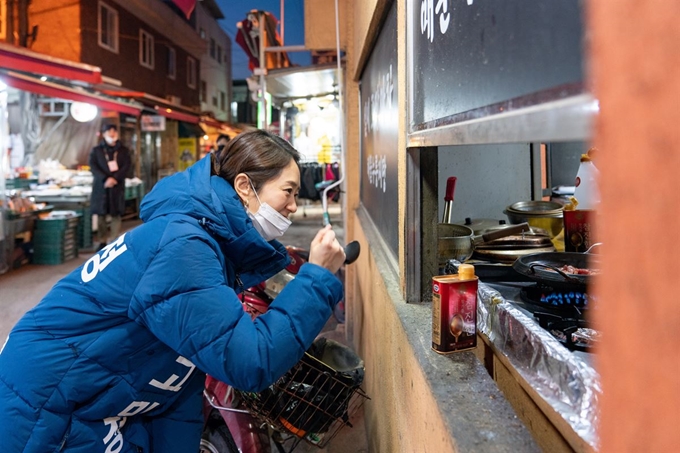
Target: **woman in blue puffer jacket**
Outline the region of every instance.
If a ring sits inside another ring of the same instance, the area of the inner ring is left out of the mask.
[[[263,390],[293,366],[313,342],[342,296],[342,283],[334,276],[346,257],[329,226],[320,231],[311,244],[309,263],[303,265],[295,280],[286,286],[266,313],[253,320],[243,310],[237,293],[272,276],[288,263],[288,254],[277,240],[289,225],[288,215],[296,211],[296,197],[300,184],[297,152],[284,140],[261,130],[237,135],[220,154],[208,156],[185,171],[161,180],[143,200],[140,212],[144,224],[124,234],[55,285],[42,301],[26,314],[12,330],[0,354],[0,449],[4,453],[32,452],[101,453],[146,452],[165,453],[197,451],[203,423],[201,394],[206,373],[245,391]]]

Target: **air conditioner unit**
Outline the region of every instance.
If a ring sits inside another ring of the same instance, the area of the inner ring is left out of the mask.
[[[180,106],[181,104],[181,97],[172,95],[167,95],[165,98],[168,102],[174,105]]]

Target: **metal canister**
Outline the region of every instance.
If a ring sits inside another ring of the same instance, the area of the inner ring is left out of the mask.
[[[475,274],[473,265],[468,264],[461,264],[458,268],[458,274],[437,276],[433,277],[432,328],[432,349],[439,353],[448,353],[475,348],[477,343],[477,331],[476,327],[477,311],[477,298],[478,278]]]

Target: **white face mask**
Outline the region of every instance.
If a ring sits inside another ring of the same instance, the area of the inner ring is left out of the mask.
[[[108,135],[104,135],[104,138],[107,144],[109,145],[113,145],[118,140],[115,138],[109,137]]]
[[[260,233],[265,240],[269,242],[282,236],[286,231],[292,222],[267,204],[260,201],[259,197],[252,184],[252,181],[249,181],[260,205],[258,211],[254,214],[252,213],[246,208],[249,217],[252,221],[256,230]]]

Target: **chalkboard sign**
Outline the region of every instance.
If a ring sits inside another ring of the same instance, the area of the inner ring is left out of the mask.
[[[397,25],[396,2],[394,2],[377,40],[360,81],[361,116],[361,180],[360,195],[362,203],[383,238],[394,254],[398,255],[399,238],[398,229],[398,127],[397,82]]]
[[[408,3],[409,13],[409,48],[411,62],[410,99],[411,104],[410,123],[411,132],[567,97],[583,92],[581,0],[412,0]]]

